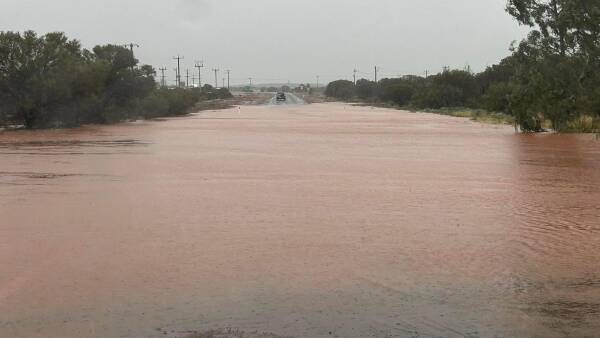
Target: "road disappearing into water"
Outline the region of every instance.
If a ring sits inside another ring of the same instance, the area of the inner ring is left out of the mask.
[[[271,105],[298,105],[305,104],[304,100],[303,100],[296,95],[292,93],[285,93],[286,97],[286,101],[278,102],[275,95],[269,100],[268,104]]]

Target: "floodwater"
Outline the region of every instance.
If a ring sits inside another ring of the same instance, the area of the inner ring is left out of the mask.
[[[174,119],[57,131],[0,132],[0,337],[179,337],[192,330],[205,331],[229,327],[296,337],[527,337],[599,336],[600,328],[600,140],[584,135],[516,135],[511,127],[485,125],[458,118],[334,104],[250,106]]]

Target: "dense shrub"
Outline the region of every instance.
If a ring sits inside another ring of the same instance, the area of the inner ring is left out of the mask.
[[[350,81],[335,81],[328,86],[325,94],[335,98],[347,100],[353,97],[369,102],[380,102],[434,109],[467,107],[510,115],[522,131],[531,132],[542,131],[546,121],[557,131],[597,131],[600,118],[600,1],[559,0],[507,0],[507,10],[519,23],[530,27],[531,31],[527,38],[512,47],[513,54],[475,75],[469,70],[445,70],[429,77],[407,76],[397,79],[384,79],[376,83],[361,79],[355,87]]]
[[[344,80],[333,81],[333,82],[329,83],[325,91],[325,95],[334,98],[346,100],[351,99],[355,94],[354,83],[350,81]]]
[[[69,39],[62,33],[51,33],[38,37],[32,30],[23,33],[9,32],[0,32],[0,126],[13,125],[21,125],[27,128],[67,127],[76,126],[85,123],[112,123],[131,119],[178,115],[186,112],[201,99],[219,99],[232,97],[227,89],[214,90],[210,85],[201,89],[163,89],[157,88],[154,69],[148,65],[138,65],[138,61],[130,50],[121,46],[113,45],[95,46],[92,51],[82,49],[78,41]]]

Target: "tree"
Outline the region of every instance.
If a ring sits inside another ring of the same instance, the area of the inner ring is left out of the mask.
[[[149,65],[138,66],[138,61],[130,50],[120,46],[112,45],[96,46],[92,52],[81,48],[78,41],[69,39],[62,33],[51,33],[38,37],[32,30],[23,33],[11,32],[0,32],[0,125],[23,126],[27,128],[64,127],[77,126],[84,123],[104,123],[115,122],[142,117],[153,117],[180,114],[184,113],[200,99],[217,98],[226,98],[232,96],[227,89],[207,92],[198,90],[158,91],[155,79],[156,71]]]
[[[508,0],[507,10],[520,23],[532,27],[532,32],[514,50],[518,65],[515,79],[521,87],[528,91],[528,95],[517,95],[517,97],[528,100],[525,105],[521,104],[515,105],[522,110],[514,113],[527,121],[526,114],[541,114],[551,121],[553,129],[560,131],[566,128],[568,121],[578,118],[582,114],[598,115],[598,111],[590,99],[600,84],[598,73],[599,69],[600,5],[598,1],[586,0]]]
[[[406,78],[394,79],[381,79],[379,86],[379,99],[385,102],[391,102],[401,106],[407,105],[409,103],[423,78],[418,78],[404,77]]]
[[[79,42],[75,40],[69,40],[61,33],[50,33],[39,37],[32,31],[27,31],[22,34],[13,32],[0,32],[0,110],[5,111],[5,118],[16,124],[22,124],[29,128],[46,126],[58,122],[60,114],[67,114],[73,111],[67,108],[74,103],[74,90],[76,81],[82,69],[77,65],[83,61]]]
[[[480,101],[480,105],[485,109],[489,111],[500,112],[507,114],[510,114],[509,105],[511,96],[514,90],[513,86],[511,82],[506,81],[504,82],[494,82],[490,84],[485,94],[481,97]]]
[[[355,91],[356,96],[364,100],[372,100],[375,98],[376,94],[376,89],[377,85],[375,82],[367,80],[368,79],[361,79],[356,82]]]
[[[511,56],[505,58],[498,64],[487,67],[484,71],[480,73],[475,75],[475,79],[479,93],[479,94],[484,95],[494,84],[503,83],[508,83],[514,78],[516,69],[516,62],[515,57],[511,55]]]
[[[325,91],[326,96],[338,99],[349,100],[354,96],[355,90],[353,82],[345,80],[337,80],[339,81],[334,81],[328,84]]]
[[[474,101],[478,96],[477,88],[474,76],[470,72],[461,70],[444,70],[443,72],[430,77],[425,87],[414,95],[411,102],[418,107],[429,108],[458,107],[472,105]]]

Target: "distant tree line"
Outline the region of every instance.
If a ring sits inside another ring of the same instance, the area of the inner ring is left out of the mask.
[[[511,48],[512,54],[496,65],[491,66],[481,73],[474,74],[469,70],[447,70],[429,77],[409,76],[375,82],[363,79],[356,82],[341,80],[330,83],[325,92],[327,96],[345,100],[356,98],[366,101],[389,102],[398,105],[420,108],[464,107],[477,108],[511,115],[522,131],[531,132],[541,131],[546,124],[556,131],[582,131],[587,132],[600,130],[600,0],[508,0],[507,11],[521,24],[532,28],[528,37]]]
[[[307,83],[305,84],[300,84],[294,87],[293,87],[289,85],[284,85],[280,87],[272,86],[261,87],[260,90],[262,92],[284,92],[305,93],[311,93],[313,88],[312,89],[311,84]]]
[[[138,61],[129,49],[116,45],[97,46],[90,50],[83,49],[77,40],[70,40],[62,33],[51,33],[41,36],[32,31],[20,32],[0,32],[0,126],[22,126],[28,128],[69,127],[90,123],[110,123],[141,118],[149,118],[180,115],[185,113],[200,100],[231,97],[229,91],[225,89],[216,90],[209,85],[199,89],[159,88],[155,80],[155,70],[149,65],[138,65]]]

